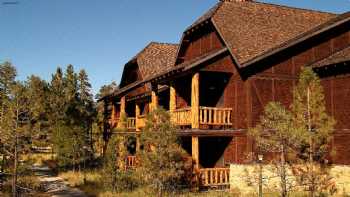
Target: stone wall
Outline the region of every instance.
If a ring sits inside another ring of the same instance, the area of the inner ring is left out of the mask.
[[[259,165],[244,165],[230,164],[230,188],[233,193],[238,193],[242,195],[251,194],[258,194]],[[333,166],[330,172],[332,178],[332,182],[334,182],[337,189],[337,194],[346,194],[350,195],[350,166],[341,166]],[[271,165],[262,165],[263,189],[263,193],[269,193],[276,192],[280,191],[280,180],[276,173],[276,169]],[[296,177],[292,175],[292,171],[288,168],[288,182],[287,184],[290,189],[294,191],[302,191],[305,189],[297,184]]]

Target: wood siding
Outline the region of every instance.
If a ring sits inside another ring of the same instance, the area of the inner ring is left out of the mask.
[[[219,36],[211,24],[207,25],[209,26],[203,27],[204,28],[200,31],[194,32],[192,34],[184,36],[182,44],[180,49],[179,56],[176,64],[180,64],[200,56],[204,54],[210,53],[212,51],[219,49],[223,47],[223,42],[221,41]]]

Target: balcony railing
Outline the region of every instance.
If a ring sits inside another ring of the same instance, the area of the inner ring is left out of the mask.
[[[225,126],[232,125],[231,117],[232,115],[232,108],[226,108],[208,107],[204,107],[200,106],[199,118],[200,124],[205,125],[216,125]]]
[[[136,158],[136,156],[127,156],[126,159],[126,169],[134,169],[136,166],[136,161],[137,163]]]
[[[209,107],[199,106],[199,116],[198,120],[200,125],[225,126],[232,126],[232,108],[227,108]],[[187,108],[178,109],[171,111],[171,121],[175,124],[179,126],[190,126],[192,123],[192,116],[191,107],[185,107]],[[126,123],[127,129],[140,129],[146,126],[146,115],[141,115],[136,118],[132,117],[127,118],[127,122]],[[110,125],[111,123],[115,124],[118,123],[119,119],[114,120],[110,119]]]
[[[191,109],[189,106],[188,108],[178,109],[175,110],[171,112],[171,118],[174,124],[182,126],[187,125],[191,125]]]
[[[199,169],[199,176],[200,184],[205,187],[227,186],[229,186],[229,177],[230,169],[228,168],[202,168],[204,169]]]
[[[136,118],[132,117],[128,117],[130,118],[127,118],[127,129],[135,129],[136,127]]]

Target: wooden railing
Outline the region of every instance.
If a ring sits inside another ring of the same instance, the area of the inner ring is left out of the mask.
[[[127,156],[126,161],[126,169],[132,169],[136,167],[136,156]]]
[[[191,109],[189,106],[188,108],[178,109],[175,110],[171,112],[171,117],[172,121],[174,124],[182,126],[183,125],[191,125]]]
[[[224,108],[208,107],[204,107],[200,106],[199,118],[200,124],[207,125],[232,125],[231,117],[232,115],[232,108]]]
[[[201,186],[207,187],[220,186],[229,186],[229,177],[230,169],[228,168],[202,168],[204,169],[199,169],[199,179]]]
[[[127,129],[135,129],[136,127],[136,118],[130,117],[128,118],[127,119]]]

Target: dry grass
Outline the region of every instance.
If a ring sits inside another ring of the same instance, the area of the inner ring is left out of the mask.
[[[79,172],[79,171],[74,172],[72,171],[69,171],[67,172],[58,173],[60,174],[58,176],[62,178],[67,182],[69,186],[74,187],[79,187],[84,185],[84,175],[86,179],[86,181],[85,183],[97,183],[100,181],[101,177],[100,173],[97,171],[88,171],[82,172],[84,171]]]
[[[56,158],[55,154],[45,153],[32,153],[34,154],[29,154],[21,155],[21,156],[20,160],[27,161],[31,161],[34,163],[32,164],[39,165],[43,165],[45,161],[48,161]]]

